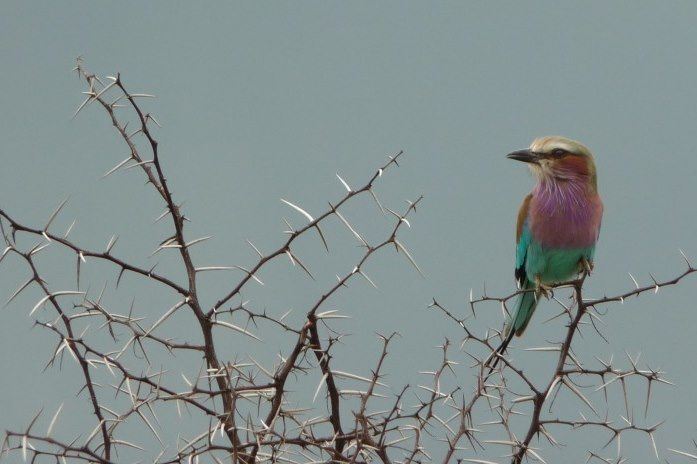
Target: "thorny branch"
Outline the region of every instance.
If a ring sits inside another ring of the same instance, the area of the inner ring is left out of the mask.
[[[177,462],[208,454],[215,459],[226,455],[235,462],[270,460],[294,453],[291,448],[298,447],[314,454],[340,460],[346,444],[366,437],[371,432],[363,430],[361,423],[346,432],[341,423],[341,398],[352,397],[356,391],[340,388],[338,377],[345,383],[363,382],[363,377],[333,369],[330,365],[332,338],[325,347],[318,324],[341,316],[332,310],[320,312],[321,307],[358,274],[372,284],[363,268],[375,253],[392,245],[417,266],[397,235],[422,198],[410,203],[402,215],[382,207],[372,187],[389,168],[397,165],[401,152],[389,158],[360,188],[351,189],[343,179],[338,178],[348,192],[315,219],[297,205],[284,201],[310,221],[299,229],[291,229],[285,242],[275,250],[265,255],[252,245],[260,258],[250,267],[232,266],[245,271],[244,276],[210,308],[203,308],[197,285],[200,272],[221,269],[210,266],[196,267],[189,248],[204,239],[187,240],[185,234],[186,218],[168,186],[152,124],[160,124],[141,108],[140,99],[152,96],[130,92],[120,76],[101,78],[88,72],[79,60],[75,71],[87,84],[86,98],[75,113],[96,102],[105,112],[131,154],[106,173],[105,177],[119,170],[140,169],[165,204],[165,212],[157,221],[169,215],[174,233],[155,250],[177,249],[186,275],[186,283],[182,284],[167,276],[168,272],[140,267],[116,256],[113,250],[116,241],[113,237],[103,252],[90,250],[69,238],[71,228],[62,236],[49,230],[65,203],[52,214],[44,227],[31,227],[22,223],[4,210],[0,210],[0,224],[6,245],[1,260],[14,253],[24,259],[32,272],[32,278],[20,286],[9,299],[8,304],[34,283],[45,295],[31,311],[31,316],[42,314],[45,304],[50,303],[59,317],[54,321],[35,321],[59,338],[48,365],[52,365],[67,352],[77,361],[83,372],[85,390],[89,393],[101,438],[98,443],[93,432],[82,447],[30,433],[31,427],[24,432],[7,432],[3,454],[19,447],[23,454],[32,453],[35,457],[47,454],[91,461],[110,462],[112,449],[128,447],[138,450],[140,446],[117,438],[118,433],[131,418],[141,419],[159,440],[156,410],[159,404],[171,403],[188,405],[211,419],[211,425],[205,432],[177,446],[176,454],[170,458],[165,455],[165,446],[156,461]],[[301,327],[293,327],[279,318],[251,309],[244,304],[228,309],[223,308],[252,280],[259,281],[258,273],[268,263],[283,255],[306,273],[311,274],[292,247],[296,239],[315,230],[327,247],[322,225],[331,217],[337,217],[360,242],[366,252],[348,272],[321,295],[308,311]],[[123,274],[128,272],[172,291],[179,300],[154,323],[147,325],[130,310],[124,315],[108,309],[103,301],[104,291],[94,296],[88,290],[51,291],[33,258],[51,245],[57,245],[75,253],[77,285],[79,290],[81,267],[88,259],[111,263],[118,271],[117,288]],[[278,366],[265,367],[250,357],[252,363],[221,359],[216,347],[213,327],[227,328],[253,338],[258,338],[247,329],[231,322],[230,315],[243,311],[250,322],[266,320],[297,336],[294,347]],[[291,373],[304,373],[315,366],[305,354],[313,352],[330,400],[328,418],[302,419],[303,410],[295,412],[287,406]],[[383,212],[388,211],[395,216],[394,224],[384,240],[375,245],[367,242],[340,212],[346,203],[368,192]],[[204,361],[200,374],[191,381],[182,373],[187,386],[183,391],[171,383],[167,370],[153,370],[148,357],[155,345],[172,353],[183,350],[202,353]],[[158,334],[160,325],[185,309],[192,312],[198,321],[202,343],[176,341]],[[118,381],[112,387],[118,396],[127,395],[130,405],[120,412],[107,405],[107,396],[100,394],[93,375],[103,375],[105,370]],[[97,319],[116,345],[112,350],[100,348],[103,344],[87,326],[79,336],[73,327],[81,321]],[[26,252],[18,245],[17,234],[38,238],[40,242]],[[266,409],[265,420],[252,420],[250,404],[260,412]],[[212,444],[216,431],[227,438],[227,445]],[[395,430],[387,423],[381,423],[383,437]],[[331,424],[332,436],[323,436],[326,423]],[[145,365],[137,365],[129,351],[134,352]],[[58,301],[70,298],[74,300],[67,308]],[[32,443],[46,445],[50,450],[37,450]],[[125,109],[131,109],[134,119],[120,113]],[[129,133],[129,123],[135,124],[136,130]],[[51,422],[51,429],[58,419],[57,413]],[[126,343],[117,344],[125,333]],[[145,139],[145,149],[140,146],[140,138]],[[271,381],[259,381],[265,374]]]
[[[488,379],[484,369],[486,359],[479,359],[472,355],[479,370],[478,388],[468,403],[461,410],[461,417],[471,417],[472,410],[477,401],[484,398],[495,402],[492,408],[496,410],[500,419],[496,423],[502,427],[509,438],[505,440],[486,440],[485,443],[510,446],[511,450],[510,459],[513,464],[520,463],[526,457],[536,461],[545,462],[539,450],[531,446],[534,437],[543,436],[551,445],[559,446],[560,442],[553,437],[551,428],[562,425],[574,428],[599,428],[610,432],[610,438],[602,447],[617,442],[617,459],[621,461],[621,435],[629,431],[642,432],[648,436],[653,454],[660,460],[654,434],[662,422],[649,426],[638,425],[632,417],[628,400],[627,383],[631,377],[643,378],[648,384],[644,412],[648,411],[653,383],[671,384],[660,371],[649,369],[638,369],[637,361],[628,356],[631,367],[627,369],[619,369],[613,366],[612,360],[607,362],[597,359],[602,368],[589,368],[573,354],[572,346],[575,336],[580,335],[582,325],[590,324],[600,337],[604,339],[594,322],[602,317],[597,311],[602,305],[613,302],[623,302],[628,298],[676,284],[689,275],[697,271],[685,257],[687,268],[677,276],[664,282],[653,279],[652,285],[640,286],[632,276],[635,288],[618,296],[589,299],[583,298],[583,285],[588,274],[584,273],[577,279],[559,284],[554,288],[570,287],[573,291],[571,306],[553,298],[563,309],[561,315],[568,318],[565,335],[557,346],[544,347],[537,350],[558,352],[556,366],[544,388],[536,386],[535,380],[525,373],[506,357],[502,357],[503,365],[499,371],[499,384],[487,383]],[[587,419],[582,412],[579,419],[563,419],[555,417],[544,418],[545,407],[549,408],[548,415],[553,412],[555,400],[563,388],[600,418],[600,413],[584,393],[602,390],[607,400],[608,390],[612,384],[619,384],[625,401],[626,415],[621,417],[624,425],[615,425],[612,421]],[[450,311],[434,300],[431,307],[439,310],[463,329],[466,335],[463,343],[474,342],[484,347],[486,353],[492,353],[496,347],[492,342],[499,335],[479,337],[470,330],[465,319],[459,319]],[[531,409],[523,439],[519,440],[510,419],[520,413],[513,408],[522,403],[531,403]],[[496,302],[507,312],[506,304],[523,291],[519,291],[504,297],[493,297],[486,295],[479,298],[470,297],[470,303],[473,314],[475,305],[486,302]],[[455,452],[457,443],[468,431],[462,428],[449,438],[450,452],[443,462],[447,462]],[[513,382],[504,375],[510,371],[518,381],[530,391],[526,395],[514,390]],[[600,381],[596,383],[581,386],[581,379],[589,380],[595,377]],[[497,391],[501,398],[487,395],[487,390]],[[504,390],[514,396],[506,401]],[[590,456],[600,458],[598,454],[590,450]]]
[[[504,311],[519,291],[503,297],[470,295],[471,316],[461,317],[435,300],[430,306],[457,324],[464,334],[459,357],[473,360],[463,379],[449,339],[442,342],[440,363],[432,370],[418,372],[429,381],[392,390],[386,383],[389,348],[396,335],[380,336],[381,349],[369,374],[346,372],[337,368],[334,356],[343,335],[332,325],[345,315],[325,306],[357,276],[374,286],[365,269],[381,250],[394,249],[421,273],[400,235],[422,198],[416,198],[400,214],[380,204],[374,187],[384,173],[398,165],[402,152],[390,157],[357,189],[336,175],[346,192],[315,217],[293,202],[281,200],[308,221],[296,229],[288,223],[287,237],[273,250],[264,254],[249,241],[258,258],[248,266],[197,266],[190,247],[209,238],[187,239],[185,227],[188,219],[169,188],[155,132],[158,122],[140,103],[151,95],[130,92],[120,75],[102,78],[87,71],[79,60],[75,70],[87,86],[86,97],[74,115],[96,103],[106,114],[130,154],[106,173],[104,178],[118,171],[139,170],[164,204],[164,212],[155,222],[170,217],[172,234],[157,245],[156,252],[176,250],[185,282],[170,277],[172,270],[141,267],[117,255],[115,235],[103,251],[88,249],[69,237],[73,225],[62,235],[50,228],[65,206],[65,201],[51,214],[44,227],[31,227],[0,208],[0,227],[5,244],[0,263],[15,255],[30,274],[8,298],[8,305],[30,288],[39,292],[39,300],[29,313],[36,323],[57,338],[46,367],[63,365],[64,359],[75,360],[94,422],[93,428],[75,437],[54,438],[60,428],[62,404],[51,417],[40,411],[25,429],[7,431],[0,452],[0,459],[15,452],[32,461],[113,463],[148,453],[155,463],[213,462],[364,463],[464,462],[492,464],[492,450],[503,446],[509,452],[498,458],[517,464],[524,460],[545,462],[543,450],[534,446],[541,436],[553,447],[563,445],[554,435],[559,430],[599,429],[609,435],[600,452],[589,450],[588,461],[622,462],[621,436],[633,432],[646,434],[657,460],[660,454],[654,435],[661,423],[642,425],[634,417],[627,390],[630,379],[641,379],[648,385],[643,415],[648,414],[653,384],[670,384],[661,371],[641,367],[628,354],[629,368],[620,368],[611,360],[586,361],[572,346],[585,327],[590,327],[604,340],[596,324],[602,317],[599,308],[680,282],[696,270],[685,257],[686,270],[670,280],[639,286],[618,295],[586,300],[582,295],[586,274],[554,287],[571,289],[571,305],[555,297],[567,324],[559,343],[536,349],[557,353],[547,378],[532,378],[527,367],[504,355],[498,369],[489,375],[483,365],[502,335],[496,331],[482,331],[473,323],[477,305],[498,304]],[[259,282],[262,269],[278,258],[287,257],[293,266],[313,278],[309,268],[298,256],[296,242],[301,237],[316,237],[329,253],[324,227],[333,219],[347,228],[363,249],[353,266],[319,294],[299,320],[257,309],[241,297],[248,283]],[[115,267],[117,292],[125,272],[164,291],[174,300],[154,323],[147,323],[132,304],[126,312],[109,309],[106,286],[99,291],[81,289],[81,267],[89,260]],[[261,339],[253,331],[268,326],[290,342],[285,351],[279,344],[278,362],[270,366],[257,360],[253,348],[240,343],[234,354],[221,349],[213,329],[226,329],[255,342]],[[344,216],[345,206],[368,194],[392,221],[380,240],[370,244]],[[37,256],[56,246],[75,255],[76,290],[53,290]],[[203,272],[239,269],[244,275],[217,296],[203,295],[199,285]],[[613,421],[591,401],[592,393],[602,391],[606,399],[614,387],[624,396],[625,413]],[[185,313],[195,316],[198,329],[182,341],[166,335],[162,324]],[[182,408],[191,416],[186,430],[175,429],[177,440],[167,438],[172,425],[158,417],[169,414],[170,404],[181,415]],[[179,353],[201,355],[201,364],[194,378],[173,356]],[[578,402],[580,417],[564,417],[557,406],[559,397]],[[135,422],[146,429],[155,441],[126,441]],[[602,449],[615,442],[616,458],[601,457]],[[312,402],[307,404],[300,393],[314,390]],[[323,389],[327,407],[314,404]],[[697,459],[697,454],[671,449],[681,456]],[[27,248],[20,236],[37,242]],[[41,421],[46,422],[46,434],[37,431]],[[307,379],[317,377],[320,383],[306,386]],[[474,379],[474,389],[463,386]]]

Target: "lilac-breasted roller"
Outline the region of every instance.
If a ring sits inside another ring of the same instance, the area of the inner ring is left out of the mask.
[[[597,176],[593,156],[589,149],[579,142],[558,136],[549,136],[534,140],[528,149],[509,153],[508,158],[527,163],[537,180],[537,184],[523,201],[518,214],[516,233],[516,249],[515,278],[520,289],[527,291],[518,295],[514,310],[506,323],[503,334],[504,340],[488,363],[493,369],[514,335],[522,335],[533,314],[540,296],[547,293],[548,286],[568,280],[583,269],[591,271],[596,242],[599,234],[603,209],[597,186]]]

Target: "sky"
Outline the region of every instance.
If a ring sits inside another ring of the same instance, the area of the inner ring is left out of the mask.
[[[440,354],[436,348],[446,337],[457,344],[463,335],[456,325],[426,307],[433,298],[459,314],[467,314],[469,292],[504,295],[513,291],[514,231],[518,205],[535,181],[523,166],[504,157],[542,135],[559,134],[583,141],[595,154],[605,211],[594,271],[586,286],[589,296],[625,292],[633,287],[628,271],[642,283],[670,278],[685,269],[679,249],[697,261],[695,129],[697,125],[697,2],[325,2],[113,3],[8,1],[0,18],[0,208],[29,225],[40,227],[63,198],[71,198],[55,225],[60,230],[77,218],[73,238],[89,247],[102,248],[113,234],[119,235],[118,252],[139,263],[155,263],[150,253],[167,234],[166,225],[152,225],[163,206],[134,169],[100,180],[100,176],[129,154],[100,110],[92,105],[73,118],[85,88],[71,70],[80,55],[87,68],[103,76],[119,73],[130,90],[157,95],[144,103],[162,125],[156,134],[169,183],[190,219],[189,237],[214,235],[195,255],[203,265],[250,265],[255,259],[246,239],[269,251],[283,241],[283,216],[299,226],[304,219],[278,200],[283,197],[317,215],[343,194],[336,173],[354,187],[364,183],[389,155],[404,150],[401,166],[382,177],[376,191],[386,206],[403,209],[405,200],[425,196],[402,238],[426,276],[421,278],[402,256],[386,253],[366,269],[379,289],[358,281],[335,302],[351,319],[339,328],[351,334],[337,354],[337,363],[348,369],[368,371],[362,360],[377,357],[376,333],[398,332],[389,366],[393,388],[418,380],[418,372],[434,367]],[[695,431],[694,372],[695,279],[607,308],[603,330],[610,343],[589,334],[575,352],[592,364],[594,355],[628,366],[627,355],[641,355],[640,365],[662,369],[675,385],[655,390],[647,419],[643,417],[644,384],[632,385],[637,419],[650,424],[666,419],[656,436],[662,459],[684,462],[667,448],[690,450]],[[42,371],[54,340],[27,316],[40,295],[29,292],[0,311],[0,430],[27,424],[42,405],[52,412],[63,402],[69,406],[64,433],[89,429],[92,420],[77,392],[74,365]],[[313,282],[281,261],[264,274],[267,286],[250,290],[249,298],[278,315],[293,307],[300,315],[335,275],[351,267],[360,251],[340,223],[329,228],[330,255],[314,239],[301,242],[299,250],[318,276]],[[560,339],[561,323],[544,323],[556,310],[547,302],[512,351],[541,384],[547,380],[555,361],[550,357],[529,358],[521,349]],[[602,435],[575,431],[562,450],[540,444],[552,461],[570,455],[585,460],[585,449],[602,447]],[[366,198],[347,213],[375,241],[390,224]],[[57,250],[42,263],[56,285],[74,286],[73,257]],[[0,296],[6,300],[29,272],[17,260],[0,263]],[[143,314],[155,321],[171,302],[165,295],[149,294],[133,283]],[[622,451],[636,463],[652,453],[644,437],[628,438]],[[499,308],[486,305],[475,322],[484,328],[502,325]],[[230,285],[230,276],[213,277],[202,287],[212,301]],[[97,288],[116,277],[94,263],[89,285]],[[459,380],[469,386],[474,379],[465,354],[454,350],[462,363]],[[184,317],[169,328],[183,337],[196,328]],[[164,256],[158,268],[179,277],[176,259]],[[258,352],[269,356],[288,347],[271,339]],[[223,345],[231,357],[246,349],[230,341]],[[498,460],[505,450],[492,448],[478,456]],[[577,418],[577,404],[560,411]],[[113,296],[115,306],[124,303],[122,294]]]

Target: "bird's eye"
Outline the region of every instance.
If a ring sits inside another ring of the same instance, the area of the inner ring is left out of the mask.
[[[560,157],[566,154],[566,152],[564,149],[560,148],[555,148],[557,149],[552,150],[551,154],[555,157]]]

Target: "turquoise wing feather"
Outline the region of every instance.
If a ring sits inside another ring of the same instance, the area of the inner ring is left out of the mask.
[[[528,215],[531,195],[528,195],[524,200],[519,211],[518,216],[516,235],[517,242],[516,247],[515,277],[519,288],[522,290],[534,290],[534,284],[528,276],[527,267],[528,269],[529,252],[531,248],[535,248],[531,232],[528,223]],[[519,336],[522,334],[531,318],[537,304],[537,298],[534,291],[527,291],[519,296],[515,304],[515,308],[505,327],[505,337],[512,331]]]
[[[529,229],[525,223],[516,248],[516,262],[515,275],[519,288],[527,291],[518,296],[512,316],[506,325],[506,332],[513,330],[517,336],[522,335],[533,314],[537,304],[537,297],[534,291],[535,285],[528,276],[526,269],[528,264],[529,252],[533,240]]]

